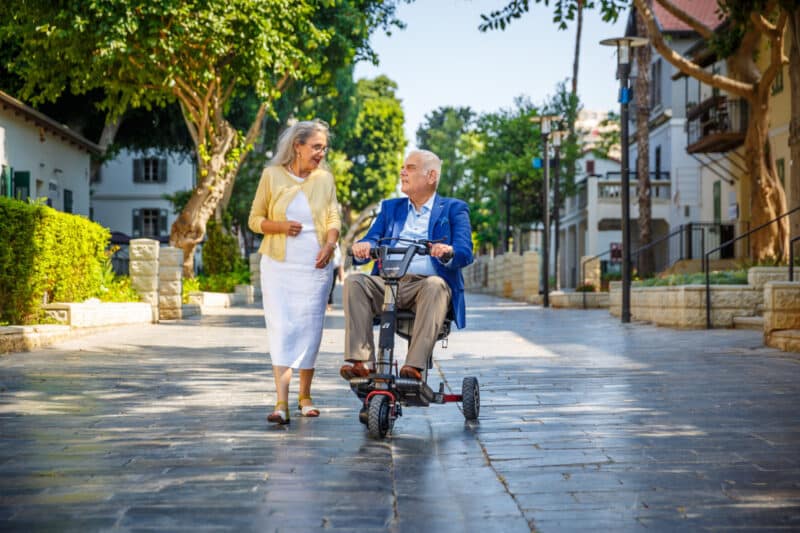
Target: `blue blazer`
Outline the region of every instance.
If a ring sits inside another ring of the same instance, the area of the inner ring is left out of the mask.
[[[460,328],[465,327],[465,312],[464,283],[461,269],[473,262],[472,237],[468,204],[458,199],[442,197],[437,194],[432,208],[428,230],[428,238],[432,240],[444,239],[444,243],[452,246],[454,250],[453,260],[446,265],[435,258],[431,258],[435,270],[447,283],[451,290],[451,305],[456,324]],[[407,219],[409,201],[407,197],[383,200],[379,214],[366,235],[360,242],[370,242],[374,248],[378,239],[388,237],[398,237]],[[371,273],[377,274],[377,265]]]

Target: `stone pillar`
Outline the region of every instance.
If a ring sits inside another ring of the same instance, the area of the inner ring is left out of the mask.
[[[540,299],[539,291],[540,289],[540,269],[541,255],[539,251],[527,251],[522,255],[523,265],[522,279],[523,293],[523,299],[529,303],[539,303]]]
[[[153,322],[157,322],[159,316],[158,273],[159,245],[158,241],[150,239],[132,239],[129,245],[129,272],[132,286],[141,297],[142,301],[151,305],[153,312]]]
[[[160,248],[159,259],[158,287],[159,297],[159,320],[182,319],[182,278],[183,250],[172,247]]]
[[[256,252],[249,255],[250,283],[253,288],[253,297],[255,301],[261,300],[261,290],[260,267],[261,254]]]
[[[592,284],[597,292],[601,289],[601,274],[600,272],[601,262],[599,258],[592,258],[596,256],[582,256],[580,262],[583,267],[583,271],[578,273],[578,286],[586,284]],[[585,279],[580,279],[580,277],[585,275]]]

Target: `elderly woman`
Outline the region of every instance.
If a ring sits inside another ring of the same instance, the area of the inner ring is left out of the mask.
[[[267,418],[270,423],[289,424],[288,392],[293,370],[299,369],[298,409],[304,417],[317,417],[321,413],[314,407],[311,396],[311,385],[320,344],[326,303],[333,273],[331,261],[338,239],[341,225],[333,175],[327,170],[324,159],[328,149],[329,131],[327,125],[319,120],[297,122],[281,134],[275,155],[262,174],[249,216],[249,228],[264,235],[259,251],[262,255],[260,263],[264,314],[270,342],[270,352],[277,397],[275,408]]]

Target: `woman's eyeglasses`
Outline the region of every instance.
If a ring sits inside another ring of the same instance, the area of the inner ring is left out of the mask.
[[[329,151],[329,147],[325,145],[319,144],[314,144],[316,145],[311,145],[310,147],[314,152],[319,153],[321,153],[320,152],[324,154],[328,152]]]

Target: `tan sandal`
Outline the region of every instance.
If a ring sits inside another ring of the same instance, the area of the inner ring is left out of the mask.
[[[288,410],[288,403],[285,401],[277,401],[275,407],[272,413],[268,415],[267,420],[271,423],[279,424],[282,425],[289,424],[290,420]],[[282,404],[284,407],[282,410],[280,407]]]
[[[298,409],[304,417],[320,417],[320,412],[317,408],[312,405],[303,406],[299,403],[304,400],[312,400],[311,396],[299,396],[298,399]]]

